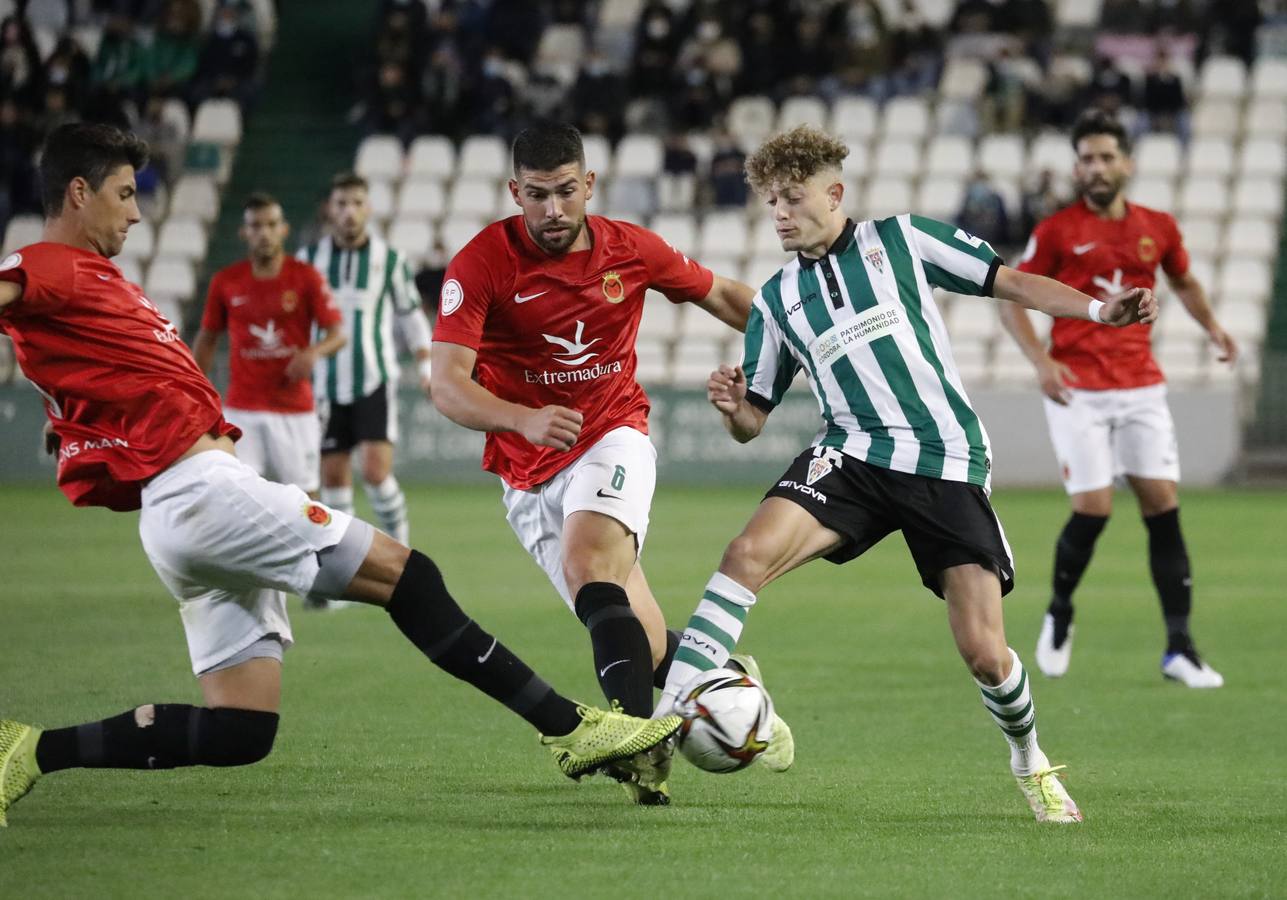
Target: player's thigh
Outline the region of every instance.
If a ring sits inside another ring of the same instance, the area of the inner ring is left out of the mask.
[[[1061,405],[1046,398],[1044,404],[1049,433],[1065,490],[1070,495],[1112,486],[1115,472],[1111,427],[1112,399],[1108,392],[1071,390],[1069,404]]]
[[[273,712],[277,712],[280,707],[282,676],[282,665],[280,659],[267,656],[258,656],[197,675],[205,704],[209,708],[227,708]]]
[[[1177,483],[1180,478],[1180,468],[1174,423],[1167,402],[1165,384],[1121,392],[1117,426],[1114,433],[1117,470],[1138,479],[1147,479]]]
[[[779,577],[811,560],[830,554],[845,545],[844,537],[818,520],[812,512],[790,499],[771,496],[764,499],[741,532],[727,545],[718,570],[755,593]]]
[[[320,425],[314,413],[280,414],[266,424],[271,435],[268,450],[274,480],[287,484],[292,484],[313,495],[319,489],[320,475]]]
[[[378,485],[388,478],[393,469],[394,449],[393,444],[385,440],[364,440],[358,444],[359,463],[363,479],[367,484]]]
[[[941,572],[942,591],[947,607],[949,625],[960,654],[977,677],[986,677],[998,684],[1005,676],[1009,655],[1004,627],[1001,583],[994,568],[979,564],[961,564]]]

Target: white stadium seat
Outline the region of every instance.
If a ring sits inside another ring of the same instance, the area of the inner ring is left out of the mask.
[[[956,135],[937,135],[929,141],[924,170],[926,175],[953,176],[963,177],[973,173],[975,165],[973,144],[967,137]]]
[[[730,133],[745,143],[758,143],[772,132],[776,119],[776,111],[771,98],[759,95],[739,97],[732,101],[728,110],[727,123]]]
[[[1282,102],[1287,101],[1287,59],[1263,55],[1253,63],[1251,79],[1251,94],[1256,99],[1270,99]]]
[[[636,379],[646,385],[662,385],[669,384],[671,379],[670,350],[668,343],[640,338],[636,343],[635,348],[637,362]]]
[[[735,333],[729,326],[714,316],[697,307],[690,305],[683,313],[680,331],[681,336],[685,338],[710,338],[711,340],[725,342],[733,340]],[[739,342],[742,336],[736,335]]]
[[[1064,28],[1071,28],[1094,29],[1099,23],[1102,4],[1102,0],[1059,0],[1054,6],[1054,15],[1057,26]]]
[[[697,183],[695,175],[688,173],[663,173],[657,181],[658,199],[659,208],[664,211],[677,211],[691,209],[695,201]]]
[[[205,258],[207,247],[207,236],[204,226],[199,221],[188,219],[172,219],[167,220],[162,226],[157,242],[156,254],[161,258],[180,259],[198,262]]]
[[[1207,177],[1191,177],[1184,181],[1180,191],[1179,202],[1179,212],[1184,216],[1198,216],[1221,217],[1227,212],[1229,199],[1227,182],[1222,178]]]
[[[495,195],[495,205],[493,214],[497,219],[506,218],[521,211],[516,204],[511,193],[508,181],[503,181],[497,184]],[[590,211],[592,215],[598,213],[594,207],[594,199],[592,197]]]
[[[194,142],[204,142],[226,147],[234,146],[240,143],[242,132],[242,120],[240,110],[236,102],[229,99],[213,99],[203,102],[197,111],[193,126],[191,138]]]
[[[437,180],[422,180],[409,178],[400,185],[396,205],[396,216],[401,219],[417,218],[427,220],[436,219],[442,216],[446,210],[446,200],[442,184]]]
[[[1232,142],[1224,137],[1200,137],[1190,143],[1186,160],[1186,171],[1189,176],[1208,176],[1227,177],[1234,169],[1234,156]]]
[[[663,213],[656,216],[652,222],[652,230],[685,255],[691,256],[695,254],[697,230],[693,215],[685,213]]]
[[[868,218],[877,219],[910,212],[912,208],[911,184],[906,180],[894,178],[877,178],[870,183],[866,198],[866,214]]]
[[[594,171],[600,179],[607,175],[612,165],[612,148],[606,137],[599,134],[584,134],[582,137],[587,171]]]
[[[980,142],[976,157],[979,166],[990,175],[997,177],[1017,178],[1024,173],[1024,143],[1018,135],[1010,134],[994,134],[984,137]]]
[[[1248,136],[1254,138],[1274,138],[1280,140],[1287,139],[1287,103],[1277,98],[1267,100],[1261,99],[1255,100],[1248,105],[1245,117],[1245,130]]]
[[[712,212],[706,215],[701,224],[696,252],[699,259],[710,267],[709,257],[722,255],[740,258],[748,254],[750,247],[746,218],[741,211],[728,210]]]
[[[40,241],[43,233],[43,218],[38,215],[19,215],[12,217],[9,221],[5,231],[3,245],[3,252],[5,256],[20,248]]]
[[[536,54],[536,66],[570,66],[575,67],[583,56],[585,51],[585,35],[582,26],[578,24],[550,24],[541,32]]]
[[[952,100],[944,100],[938,104],[934,116],[934,129],[936,133],[961,135],[973,139],[980,131],[979,116],[974,104],[966,101]]]
[[[920,144],[913,140],[895,137],[885,137],[877,147],[874,158],[874,179],[879,179],[891,176],[913,177],[919,175],[922,167]]]
[[[1261,177],[1240,178],[1234,189],[1233,205],[1237,216],[1256,216],[1268,218],[1276,218],[1283,212],[1283,188],[1281,180]]]
[[[486,177],[460,177],[452,184],[447,201],[447,218],[493,219],[496,211],[496,190],[494,178]]]
[[[153,262],[148,269],[143,287],[147,297],[157,303],[186,303],[193,300],[196,290],[196,278],[192,263],[186,259],[162,257]]]
[[[212,177],[193,175],[184,175],[176,182],[170,201],[170,215],[185,218],[194,218],[208,224],[218,219],[220,201],[218,187]]]
[[[482,219],[448,219],[442,223],[437,234],[449,259],[457,253],[479,233],[489,223]]]
[[[884,108],[882,116],[882,130],[885,135],[907,138],[923,139],[929,133],[930,119],[928,106],[924,98],[913,96],[900,96],[889,101]]]
[[[133,257],[117,256],[112,261],[120,271],[123,278],[141,288],[144,278],[144,270],[141,258]]]
[[[1030,147],[1027,166],[1029,173],[1039,173],[1047,168],[1057,175],[1065,175],[1071,172],[1075,161],[1075,153],[1066,134],[1046,131],[1040,134],[1034,139]]]
[[[768,215],[755,216],[751,226],[750,241],[750,252],[752,256],[770,256],[784,252],[773,221]],[[853,208],[853,201],[847,201],[847,206],[852,212]]]
[[[993,340],[999,333],[999,317],[994,304],[977,298],[955,297],[951,303],[950,313],[944,321],[954,344],[958,339],[964,342],[986,343]]]
[[[659,341],[668,341],[676,337],[679,314],[679,306],[671,302],[661,293],[649,290],[645,297],[639,333],[641,338],[648,338]]]
[[[1281,140],[1265,138],[1251,138],[1244,142],[1238,156],[1238,170],[1241,176],[1264,176],[1276,178],[1282,178],[1287,168],[1287,153]]]
[[[1235,101],[1219,98],[1201,100],[1194,110],[1192,118],[1192,129],[1194,136],[1217,136],[1231,138],[1239,132],[1239,109]]]
[[[726,348],[728,341],[715,340],[705,337],[683,338],[677,343],[674,353],[674,376],[676,384],[687,387],[704,386],[710,374],[719,364],[729,362]]]
[[[943,69],[939,84],[939,94],[943,99],[974,101],[981,96],[988,80],[988,71],[983,61],[971,57],[955,56],[948,59]]]
[[[810,125],[820,129],[825,129],[828,118],[828,111],[825,103],[819,98],[812,96],[793,96],[785,99],[779,110],[777,124],[777,131],[787,131],[800,125]]]
[[[155,250],[156,236],[153,224],[144,218],[129,228],[127,236],[122,248],[120,256],[124,258],[139,260],[145,260],[151,258]]]
[[[651,135],[631,134],[624,137],[617,146],[613,168],[614,178],[637,177],[655,178],[662,171],[663,151],[660,139]]]
[[[1222,266],[1219,277],[1219,292],[1224,303],[1245,301],[1263,303],[1270,294],[1272,285],[1272,271],[1268,262],[1250,259],[1234,258],[1229,260]]]
[[[1174,134],[1150,133],[1140,138],[1134,151],[1135,170],[1140,176],[1159,177],[1173,177],[1179,174],[1181,166],[1181,144]]]
[[[922,215],[944,221],[951,221],[960,211],[963,199],[964,183],[962,179],[948,176],[938,176],[924,179],[919,186],[912,209]]]
[[[401,250],[409,256],[413,264],[421,262],[433,247],[434,235],[432,227],[426,219],[419,217],[405,219],[396,219],[390,224],[386,237],[389,244]]]
[[[774,253],[767,254],[754,257],[747,261],[741,273],[741,280],[746,284],[757,290],[771,278],[789,261],[790,255],[781,249],[780,243]]]
[[[847,142],[861,141],[867,142],[877,129],[878,113],[876,105],[870,98],[857,96],[846,95],[837,98],[832,107],[828,130]]]
[[[1244,64],[1239,58],[1228,56],[1212,56],[1205,61],[1199,74],[1199,94],[1203,97],[1217,97],[1237,99],[1242,98],[1246,91],[1246,69]]]
[[[1219,220],[1211,217],[1187,217],[1179,223],[1181,235],[1185,246],[1191,253],[1195,252],[1209,253],[1221,245],[1222,229]]]
[[[1174,212],[1176,205],[1175,193],[1171,179],[1154,177],[1142,177],[1128,183],[1127,194],[1129,199],[1137,204],[1166,212]]]
[[[1221,305],[1218,318],[1222,327],[1240,344],[1251,342],[1259,343],[1263,340],[1266,323],[1267,309],[1264,304],[1233,299]]]
[[[450,178],[455,168],[456,154],[455,147],[449,139],[442,135],[421,135],[414,139],[406,156],[406,176],[412,178],[432,178],[443,180]]]
[[[1269,219],[1233,218],[1224,236],[1223,251],[1226,257],[1240,257],[1263,261],[1272,261],[1277,255],[1279,242],[1277,223]]]
[[[462,143],[458,158],[460,175],[478,176],[493,179],[508,177],[511,173],[512,165],[504,143],[500,138],[494,135],[471,135]]]
[[[185,143],[189,140],[192,127],[192,120],[185,102],[176,97],[165,100],[161,108],[161,119],[177,131],[179,139]]]
[[[372,219],[377,222],[386,222],[393,216],[395,207],[395,196],[389,181],[377,180],[368,180],[368,205],[371,211]]]
[[[357,174],[369,179],[377,178],[392,181],[401,179],[403,172],[403,153],[402,146],[398,139],[389,135],[373,135],[364,139],[358,148],[354,166]]]
[[[656,179],[652,177],[615,175],[607,180],[604,188],[607,206],[614,211],[623,213],[632,221],[639,221],[652,215],[656,210],[658,205]]]

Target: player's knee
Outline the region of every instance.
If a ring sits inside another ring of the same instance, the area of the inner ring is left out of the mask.
[[[770,564],[767,548],[764,543],[751,534],[744,532],[730,542],[722,558],[719,571],[752,591],[758,591],[763,584]]]
[[[1009,674],[1010,657],[1008,647],[1001,652],[990,646],[962,647],[962,656],[973,677],[984,684],[1000,685]]]
[[[278,713],[229,708],[202,710],[208,714],[208,727],[202,729],[199,738],[201,745],[198,760],[201,764],[213,766],[237,766],[253,764],[266,758],[273,748],[279,721]]]

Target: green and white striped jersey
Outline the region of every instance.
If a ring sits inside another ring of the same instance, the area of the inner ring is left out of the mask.
[[[399,369],[393,330],[395,317],[421,312],[421,299],[404,253],[391,247],[379,236],[372,234],[366,244],[355,250],[340,249],[328,235],[316,243],[300,248],[296,256],[316,267],[327,281],[343,314],[348,342],[340,351],[317,364],[314,381],[316,396],[337,404],[350,404],[374,392],[382,383],[398,381]]]
[[[825,421],[813,444],[835,448],[850,456],[892,470],[989,487],[990,450],[986,431],[970,404],[955,365],[943,319],[932,295],[934,285],[961,294],[989,296],[1001,259],[986,242],[950,225],[915,215],[902,215],[876,221],[850,222],[825,257],[815,261],[798,256],[767,281],[754,298],[746,331],[743,366],[748,383],[748,401],[767,411],[777,405],[798,371],[803,369]],[[993,314],[980,304],[978,315]]]

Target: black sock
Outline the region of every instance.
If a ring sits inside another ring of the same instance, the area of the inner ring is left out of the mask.
[[[575,704],[558,694],[523,662],[468,617],[448,593],[438,567],[424,554],[413,550],[386,609],[396,625],[415,646],[440,668],[505,705],[545,735],[564,735],[575,729],[580,722]]]
[[[1167,653],[1183,653],[1192,650],[1192,642],[1189,632],[1189,619],[1191,608],[1191,574],[1190,563],[1180,526],[1178,508],[1143,519],[1149,534],[1149,557],[1151,573],[1162,607],[1167,633]]]
[[[595,668],[602,691],[609,701],[617,700],[626,714],[648,718],[652,712],[653,669],[651,651],[646,632],[631,608],[624,587],[607,582],[590,582],[578,591],[575,603],[575,612],[590,633]]]
[[[244,765],[259,761],[270,753],[280,717],[275,713],[226,708],[211,709],[181,704],[145,705],[101,721],[43,732],[36,747],[37,764],[43,773],[73,768],[166,769],[197,765],[222,766]]]
[[[667,644],[664,656],[660,663],[655,668],[653,678],[653,685],[658,689],[664,689],[667,677],[676,652],[682,638],[682,632],[671,629],[668,629],[666,633]]]
[[[1062,646],[1073,617],[1072,594],[1080,581],[1093,553],[1095,542],[1108,521],[1107,517],[1086,515],[1074,512],[1065,525],[1057,541],[1054,562],[1052,585],[1052,597],[1048,610],[1054,621],[1054,643],[1056,647]]]

